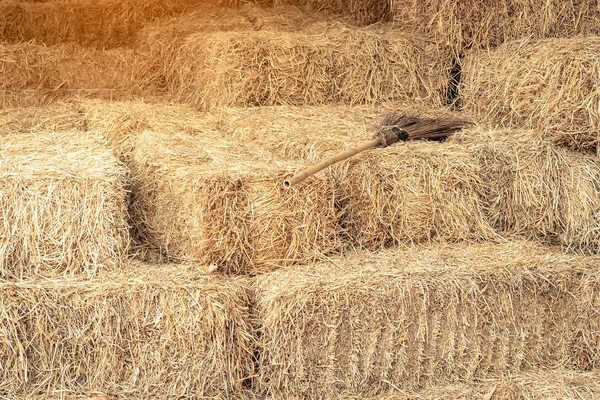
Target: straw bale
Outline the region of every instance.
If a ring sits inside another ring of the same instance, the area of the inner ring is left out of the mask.
[[[282,5],[297,5],[307,7],[311,10],[325,11],[332,14],[337,17],[346,17],[358,25],[367,25],[376,23],[389,21],[393,18],[390,7],[392,2],[389,0],[292,0],[256,0],[259,4],[275,6]]]
[[[486,199],[489,221],[497,229],[505,233],[520,235],[554,244],[561,244],[569,249],[586,253],[597,253],[600,249],[600,161],[595,157],[579,154],[554,145],[534,131],[494,130],[475,128],[456,136],[453,140],[462,143],[479,161],[487,188]]]
[[[76,42],[82,45],[100,48],[111,48],[132,45],[135,35],[144,25],[160,18],[180,13],[192,7],[198,1],[186,0],[159,0],[95,1],[88,0],[78,1],[60,1],[27,3],[27,2],[7,0],[0,3],[0,40],[12,43],[24,42],[33,40],[46,45],[53,45],[69,42]]]
[[[193,34],[186,37],[181,43],[174,46],[169,41],[159,44],[171,52],[165,59],[162,79],[171,94],[176,100],[207,109],[217,106],[304,105],[331,103],[358,104],[370,104],[396,100],[419,100],[438,105],[443,103],[451,57],[450,51],[425,37],[404,33],[389,27],[381,27],[358,29],[337,25],[314,26],[306,30],[273,34],[267,31],[222,32]]]
[[[32,43],[0,45],[0,74],[4,77],[0,83],[0,107],[46,105],[50,100],[78,96],[86,96],[111,99],[127,98],[144,93],[141,89],[150,90],[151,85],[140,72],[143,56],[131,50],[114,49],[105,51],[83,48],[74,44],[47,47]],[[26,104],[13,102],[16,100],[28,100]]]
[[[525,38],[568,37],[584,34],[597,34],[600,18],[600,11],[596,0],[548,0],[541,3],[536,0],[513,0],[491,1],[469,0],[392,0],[391,11],[395,22],[404,26],[409,26],[421,32],[435,35],[441,40],[453,46],[460,52],[472,48],[491,48],[511,40]]]
[[[337,167],[334,173],[339,181],[339,202],[344,205],[343,225],[353,240],[361,246],[374,250],[395,245],[409,245],[432,241],[451,241],[492,239],[495,235],[486,218],[486,212],[482,201],[485,194],[485,187],[478,162],[463,146],[452,144],[415,142],[396,145],[360,155]]]
[[[332,180],[326,175],[320,175],[309,184],[290,191],[284,190],[281,183],[285,177],[299,169],[299,165],[280,163],[268,164],[260,161],[260,154],[254,156],[247,147],[226,142],[206,131],[199,135],[162,135],[149,132],[139,136],[132,158],[132,167],[134,174],[133,207],[140,234],[144,240],[160,249],[172,260],[190,260],[216,265],[226,273],[255,273],[271,269],[283,264],[306,262],[338,249],[337,214],[334,204],[334,189]]]
[[[248,281],[203,275],[196,266],[169,266],[129,264],[123,273],[103,274],[92,280],[70,279],[38,280],[14,283],[0,282],[0,393],[17,398],[30,398],[36,395],[65,395],[97,391],[141,398],[229,398],[237,390],[241,389],[254,370],[253,358],[255,348],[249,308],[251,300]]]
[[[439,386],[485,379],[496,374],[512,374],[536,368],[567,368],[587,370],[598,367],[598,331],[600,320],[596,314],[600,283],[597,266],[599,258],[568,255],[529,243],[499,245],[439,246],[407,251],[386,251],[375,254],[358,254],[355,258],[332,260],[327,264],[298,269],[282,269],[270,274],[257,277],[257,306],[260,324],[260,340],[259,381],[262,388],[276,398],[337,398],[343,395],[373,396],[397,391],[413,391]]]
[[[86,125],[84,116],[81,112],[78,102],[60,102],[44,107],[31,107],[4,109],[0,109],[0,136],[12,134],[34,133],[58,131],[85,131]]]
[[[572,39],[552,39],[537,41],[518,41],[507,43],[492,52],[476,52],[469,55],[463,63],[461,91],[465,112],[471,113],[479,119],[496,125],[534,128],[541,131],[557,143],[575,150],[597,151],[600,134],[600,89],[596,83],[600,70],[600,38]]]
[[[17,278],[39,275],[52,277],[67,274],[77,274],[94,275],[99,268],[114,268],[124,256],[129,241],[125,187],[128,179],[127,171],[106,148],[75,133],[68,134],[36,134],[12,135],[4,137],[0,146],[0,217],[0,278]]]

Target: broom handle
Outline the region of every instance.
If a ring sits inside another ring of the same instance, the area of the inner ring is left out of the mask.
[[[340,162],[367,150],[374,148],[381,143],[381,139],[378,138],[368,142],[363,143],[354,148],[338,154],[320,163],[310,167],[298,173],[289,179],[285,180],[283,183],[284,188],[288,189],[297,184],[302,182],[309,177],[334,164]]]

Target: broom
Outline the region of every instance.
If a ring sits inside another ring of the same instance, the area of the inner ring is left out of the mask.
[[[399,141],[418,140],[427,140],[442,141],[450,135],[468,125],[468,122],[461,120],[448,118],[436,119],[392,113],[384,119],[379,130],[372,140],[361,144],[344,152],[338,154],[320,163],[310,167],[305,170],[300,172],[283,182],[284,188],[288,189],[295,185],[304,181],[309,177],[334,164],[347,159],[369,149],[387,147]]]

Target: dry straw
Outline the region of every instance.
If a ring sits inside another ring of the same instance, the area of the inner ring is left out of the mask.
[[[306,30],[294,32],[280,32],[275,36],[268,31],[224,32],[192,34],[174,45],[167,40],[161,45],[170,51],[165,57],[164,82],[175,99],[206,109],[216,106],[303,105],[330,103],[358,104],[383,102],[393,100],[422,100],[434,104],[442,104],[451,60],[449,50],[422,36],[411,35],[382,27],[363,29],[350,28],[337,24],[324,27],[314,26]]]
[[[399,143],[386,149],[376,149],[338,166],[334,172],[339,182],[339,201],[344,207],[343,224],[351,238],[359,245],[374,250],[395,245],[411,245],[417,243],[442,240],[453,241],[490,239],[495,236],[486,219],[486,212],[482,201],[485,194],[485,188],[477,160],[463,146],[441,143]]]
[[[306,262],[338,249],[337,212],[334,206],[333,183],[328,176],[322,175],[310,184],[292,191],[285,191],[280,184],[283,179],[299,169],[297,165],[263,163],[246,148],[210,136],[210,132],[206,131],[199,135],[164,135],[147,132],[139,137],[132,158],[134,177],[133,206],[139,233],[149,243],[159,248],[170,258],[176,260],[192,260],[208,264],[214,264],[227,273],[255,273],[271,269],[283,264]]]
[[[59,397],[98,391],[123,397],[152,398],[216,397],[227,398],[243,388],[253,373],[254,341],[249,309],[251,301],[248,281],[205,276],[194,266],[166,266],[131,264],[123,274],[104,274],[92,280],[67,279],[0,283],[0,393],[15,398],[32,398],[35,394]]]
[[[101,48],[109,48],[129,45],[133,43],[134,35],[146,24],[160,18],[180,13],[192,7],[195,2],[188,0],[147,0],[105,1],[101,2],[84,0],[82,1],[60,1],[38,2],[5,1],[0,4],[0,40],[13,43],[33,40],[48,45],[60,44],[66,42],[76,42],[85,46]]]
[[[463,79],[461,90],[465,111],[492,124],[536,128],[559,144],[575,150],[597,151],[600,134],[600,89],[597,84],[600,67],[600,38],[552,39],[538,41],[517,41],[508,43],[491,52],[476,52],[469,55],[463,63]]]
[[[462,142],[479,161],[488,191],[486,195],[490,223],[497,229],[506,233],[521,235],[556,244],[560,243],[569,249],[586,253],[597,253],[600,249],[600,236],[598,232],[600,225],[600,161],[595,157],[582,155],[556,146],[533,132],[504,130],[494,131],[478,128],[456,136],[454,140]]]
[[[600,288],[600,278],[597,271],[598,258],[566,255],[555,250],[526,243],[499,245],[439,246],[407,251],[388,251],[377,254],[360,254],[350,259],[332,260],[329,264],[300,269],[285,269],[257,278],[257,305],[261,326],[260,339],[262,351],[259,366],[259,379],[262,388],[275,398],[338,397],[342,394],[370,396],[402,390],[409,391],[482,379],[498,374],[515,373],[537,367],[548,368],[566,367],[585,370],[598,367],[598,345],[594,333],[600,328],[595,308]]]
[[[0,45],[0,75],[4,77],[0,84],[0,107],[46,105],[54,100],[81,95],[109,99],[128,98],[141,93],[143,89],[149,90],[150,82],[141,72],[142,61],[143,57],[132,50],[100,50],[88,49],[72,44],[47,47],[32,43]]]
[[[540,38],[549,37],[569,37],[580,34],[598,34],[598,23],[600,19],[600,11],[595,0],[548,0],[541,4],[536,0],[483,1],[478,0],[391,0],[391,7],[395,22],[428,34],[433,34],[460,51],[470,48],[495,47],[506,41],[528,37]]]
[[[386,395],[376,397],[377,400],[469,400],[478,399],[501,400],[533,400],[566,399],[595,400],[600,396],[600,375],[596,372],[584,372],[559,369],[554,371],[538,370],[485,379],[484,383],[475,383],[450,386],[443,386],[414,393],[409,393]]]
[[[86,129],[86,124],[85,117],[81,112],[80,107],[78,102],[61,102],[44,107],[28,107],[4,109],[0,109],[0,136],[13,134],[36,133],[58,131],[82,131]]]
[[[37,275],[52,277],[67,274],[79,274],[92,275],[100,268],[114,268],[123,257],[128,245],[128,232],[125,185],[129,174],[107,149],[92,141],[86,140],[74,134],[15,135],[4,137],[0,146],[0,207],[2,211],[0,223],[0,278],[19,278]]]

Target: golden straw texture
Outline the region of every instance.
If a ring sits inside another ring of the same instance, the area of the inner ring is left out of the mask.
[[[144,398],[173,398],[201,396],[227,398],[236,390],[241,390],[244,382],[253,372],[254,341],[249,308],[250,302],[249,284],[245,280],[203,276],[195,266],[169,266],[143,265],[135,263],[128,266],[123,274],[103,274],[92,280],[61,279],[18,282],[0,282],[0,393],[13,398],[30,398],[34,395],[49,394],[89,393],[93,391],[134,395]]]
[[[556,143],[575,150],[597,151],[600,134],[600,89],[597,83],[600,72],[600,38],[575,38],[571,39],[552,39],[537,41],[517,41],[508,43],[490,52],[474,52],[463,61],[461,91],[465,111],[480,120],[496,125],[534,128],[541,131]]]
[[[560,243],[569,249],[586,253],[597,253],[600,249],[600,160],[558,147],[534,132],[507,130],[490,130],[478,128],[465,131],[451,140],[461,142],[479,160],[487,189],[486,200],[489,211],[489,221],[496,228],[505,233],[521,235],[554,244]]]
[[[99,268],[114,268],[124,256],[129,240],[125,186],[128,181],[128,172],[108,150],[94,142],[80,138],[78,134],[37,134],[4,136],[0,149],[0,277],[19,278],[37,275],[52,277],[67,274],[94,275]]]
[[[163,71],[165,84],[175,99],[206,109],[217,106],[302,105],[333,103],[359,104],[364,103],[378,103],[393,100],[421,100],[436,105],[442,103],[451,61],[451,51],[422,36],[416,36],[383,27],[358,29],[336,24],[294,32],[280,32],[276,36],[267,31],[225,32],[191,34],[174,47],[168,40],[160,46],[169,49]]]
[[[585,370],[598,367],[598,342],[596,336],[600,321],[596,314],[600,282],[597,267],[599,258],[566,255],[555,250],[526,243],[501,245],[449,246],[426,247],[415,251],[388,251],[377,254],[358,254],[355,258],[332,260],[329,264],[300,269],[284,269],[257,278],[258,311],[261,325],[259,376],[261,387],[276,398],[336,398],[342,395],[372,396],[401,390],[412,391],[438,386],[484,379],[495,374],[515,373],[537,367],[546,368],[564,367]]]
[[[270,164],[263,163],[246,148],[210,136],[207,130],[202,136],[176,135],[163,135],[147,132],[139,137],[132,158],[132,166],[134,174],[133,205],[138,230],[143,239],[162,250],[169,258],[176,260],[192,260],[215,265],[227,273],[254,273],[275,268],[283,264],[306,262],[338,249],[339,245],[333,181],[326,175],[320,175],[309,184],[287,191],[282,188],[282,180],[295,172],[300,166],[280,163]]]
[[[494,47],[506,41],[528,37],[540,38],[549,37],[567,37],[582,34],[597,34],[600,18],[600,11],[596,0],[547,0],[542,3],[535,0],[391,0],[394,22],[428,34],[434,34],[441,40],[453,46],[460,52],[470,48]]]

